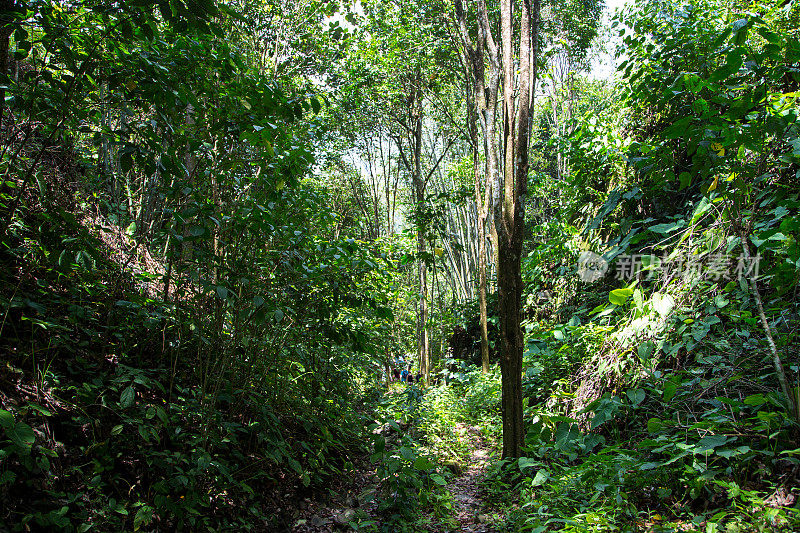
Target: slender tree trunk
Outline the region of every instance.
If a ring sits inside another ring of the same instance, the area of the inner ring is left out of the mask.
[[[488,373],[490,366],[488,335],[487,289],[486,268],[486,240],[485,235],[480,239],[479,264],[479,296],[480,318],[481,340],[481,350],[482,372]],[[485,224],[482,231],[485,232]]]
[[[419,315],[418,330],[419,334],[418,351],[419,370],[427,381],[429,361],[428,314],[427,295],[427,264],[421,257],[426,252],[424,228],[417,227],[417,238],[418,252],[420,256],[419,265]],[[425,183],[422,178],[421,161],[422,139],[422,103],[418,102],[419,107],[416,119],[414,137],[414,163],[413,177],[417,208],[421,210],[425,199]]]
[[[477,0],[478,36],[477,43],[473,45],[466,23],[466,14],[461,0],[455,0],[456,15],[465,62],[471,72],[473,85],[474,115],[471,111],[470,134],[473,140],[474,183],[477,214],[478,264],[481,340],[481,359],[483,372],[489,371],[487,292],[486,230],[489,206],[494,203],[495,190],[492,188],[497,180],[497,149],[495,133],[498,89],[500,77],[500,66],[496,45],[492,37],[485,0]],[[483,147],[485,158],[483,195],[480,190],[481,174],[478,153],[478,142],[477,123],[479,119],[484,136]],[[493,251],[497,251],[496,240],[496,232],[492,224]],[[488,55],[488,82],[486,78],[486,59]]]
[[[530,118],[536,74],[535,69],[536,53],[535,46],[538,30],[539,0],[522,0],[521,5],[518,57],[518,68],[515,62],[513,0],[503,0],[501,4],[501,43],[504,79],[503,86],[503,128],[504,140],[503,197],[494,207],[494,220],[498,236],[498,265],[497,269],[499,325],[501,348],[503,430],[503,457],[520,457],[524,436],[521,377],[524,341],[520,325],[522,284],[521,269],[521,254],[524,231],[524,211],[529,166],[528,148],[531,123]]]
[[[759,316],[773,359],[773,364],[782,392],[786,396],[788,405],[788,410],[792,418],[796,421],[800,421],[800,399],[798,396],[797,391],[789,386],[788,380],[775,343],[770,326],[767,320],[764,310],[761,296],[757,285],[757,281],[755,275],[749,272],[747,277],[756,301]],[[748,242],[748,236],[744,231],[740,235],[745,258],[749,266],[752,260]]]

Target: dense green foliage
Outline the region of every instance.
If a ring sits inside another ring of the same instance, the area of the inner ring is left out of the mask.
[[[451,1],[377,2],[161,0],[157,2],[14,0],[0,5],[0,99],[0,530],[105,531],[118,530],[281,531],[299,527],[299,506],[364,471],[374,485],[362,487],[364,506],[348,517],[349,528],[368,531],[459,531],[464,513],[454,485],[476,461],[475,451],[495,450],[502,439],[495,236],[488,228],[490,372],[481,373],[478,281],[481,181],[487,141],[475,124],[475,100]],[[598,27],[602,3],[543,1],[538,46],[539,90],[534,101],[522,265],[524,456],[504,461],[494,457],[481,485],[487,492],[481,521],[497,531],[791,531],[799,529],[800,362],[797,347],[800,268],[800,9],[797,2],[641,1],[626,6],[607,27]],[[614,79],[598,81],[586,74],[606,35],[618,36],[619,69]],[[416,383],[389,383],[394,370],[421,371]],[[499,3],[487,3],[491,29],[498,25]]]
[[[515,530],[613,530],[617,527],[722,531],[793,529],[797,523],[796,509],[775,503],[793,490],[798,420],[782,389],[757,299],[776,344],[792,395],[796,393],[798,369],[792,334],[796,323],[798,167],[797,32],[782,25],[784,16],[797,17],[796,7],[749,12],[704,1],[682,6],[651,2],[628,9],[618,22],[626,53],[617,90],[625,105],[596,106],[576,121],[566,140],[572,170],[558,197],[567,222],[541,222],[535,229],[543,243],[534,245],[528,260],[529,300],[535,309],[528,331],[528,393],[535,404],[529,409],[528,456],[518,461],[521,478],[512,482],[522,502],[509,516]],[[592,284],[576,279],[574,267],[585,250],[595,251],[609,270]],[[552,297],[536,305],[542,290]],[[540,190],[552,199],[545,178]]]

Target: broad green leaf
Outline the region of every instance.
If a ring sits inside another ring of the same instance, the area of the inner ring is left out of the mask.
[[[26,407],[38,413],[43,416],[48,417],[52,416],[52,412],[49,410],[35,403],[29,403]]]
[[[697,444],[699,451],[708,451],[724,445],[732,439],[724,435],[707,435],[699,440]]]
[[[17,422],[13,428],[9,430],[6,430],[7,437],[18,447],[26,449],[30,449],[35,441],[35,435],[32,428],[29,425],[22,422]]]
[[[413,449],[407,446],[402,446],[398,451],[403,458],[409,461],[411,461],[415,460],[415,454]]]
[[[441,475],[433,473],[430,477],[432,481],[438,485],[442,486],[446,485],[446,481],[445,480]]]
[[[623,305],[632,294],[635,291],[631,288],[622,288],[613,290],[609,294],[609,301],[613,304],[619,306]]]
[[[14,427],[14,418],[12,414],[8,411],[0,409],[0,426],[4,429],[8,429]]]
[[[531,485],[533,487],[542,486],[550,477],[550,473],[544,469],[540,469],[532,480]]]
[[[632,405],[637,406],[643,402],[645,398],[645,391],[641,389],[637,389],[633,390],[629,390],[625,392]]]
[[[122,392],[120,396],[120,404],[123,409],[125,409],[133,405],[135,397],[135,392],[132,386],[127,386]]]
[[[690,224],[694,224],[699,221],[706,212],[711,208],[712,204],[707,197],[703,197],[695,209],[692,216]]]
[[[415,459],[413,467],[418,470],[423,470],[423,471],[432,469],[435,465],[431,461],[425,457],[420,456]]]
[[[649,433],[655,433],[659,431],[663,428],[663,422],[658,418],[650,418],[647,423],[647,429]]]
[[[677,391],[678,387],[678,383],[674,381],[667,381],[664,386],[663,397],[663,401],[668,402],[674,397]]]
[[[681,119],[677,121],[670,126],[665,130],[663,134],[666,139],[675,139],[684,136],[688,127],[694,119],[694,117],[689,116]]]
[[[768,400],[763,394],[759,393],[748,396],[744,399],[744,404],[751,406],[759,406],[765,404]]]
[[[739,446],[739,447],[720,450],[715,450],[715,453],[720,456],[725,458],[729,458],[745,454],[751,451],[751,448],[748,446]]]
[[[537,462],[537,461],[527,457],[520,457],[518,461],[518,465],[520,469],[521,470],[526,468],[530,468],[536,466]]]
[[[675,304],[674,298],[670,295],[667,294],[663,295],[657,292],[653,294],[652,301],[653,307],[661,317],[666,317],[670,313],[673,308]]]
[[[678,229],[680,229],[681,225],[677,223],[666,223],[650,226],[648,229],[654,233],[665,234],[669,233]]]

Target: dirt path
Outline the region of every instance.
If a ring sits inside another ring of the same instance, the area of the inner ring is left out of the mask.
[[[376,502],[367,495],[375,492],[378,486],[375,470],[376,465],[370,462],[366,456],[355,461],[354,469],[336,482],[332,483],[325,492],[320,492],[295,504],[293,523],[287,531],[293,533],[333,533],[352,530],[347,523],[351,521],[368,520],[377,515]]]
[[[294,533],[331,533],[353,531],[346,522],[359,519],[378,522],[377,503],[370,498],[362,499],[364,493],[374,492],[379,488],[375,471],[376,466],[365,457],[356,462],[355,469],[324,493],[318,493],[294,505],[292,525],[287,531]],[[428,526],[422,529],[430,533],[492,533],[498,531],[493,524],[498,518],[487,506],[487,498],[483,484],[492,451],[489,443],[483,437],[478,427],[460,423],[452,429],[469,440],[471,452],[464,462],[465,466],[456,477],[452,478],[446,487],[452,496],[453,513],[446,523],[431,519]]]
[[[465,424],[459,423],[455,430],[468,435],[472,443],[472,450],[466,466],[461,475],[450,482],[447,487],[453,497],[455,516],[458,525],[456,529],[448,529],[446,533],[490,533],[496,531],[490,522],[490,518],[486,505],[486,495],[481,483],[485,477],[491,451],[489,445],[481,434],[479,428]]]

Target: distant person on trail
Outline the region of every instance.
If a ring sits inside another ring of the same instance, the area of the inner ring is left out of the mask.
[[[404,368],[400,374],[400,381],[402,382],[406,382],[409,374],[409,372],[405,369]]]
[[[407,378],[408,383],[414,383],[414,374],[410,372],[409,371]]]
[[[395,367],[392,371],[393,377],[393,381],[398,382],[396,381],[400,381],[400,370],[396,368]]]

